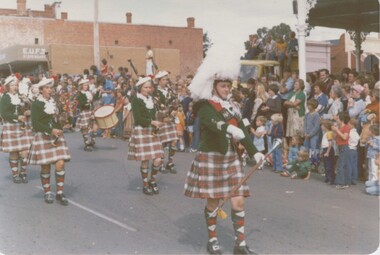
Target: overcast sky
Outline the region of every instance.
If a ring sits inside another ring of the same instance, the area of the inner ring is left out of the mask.
[[[294,31],[297,20],[292,10],[292,0],[99,0],[99,21],[117,23],[126,23],[125,12],[132,12],[132,23],[137,24],[149,24],[185,27],[187,24],[186,17],[194,17],[196,28],[203,28],[204,32],[208,32],[210,39],[214,42],[227,38],[234,38],[241,42],[245,41],[250,33],[256,33],[257,29],[265,26],[270,28],[281,23],[287,23]],[[68,12],[68,20],[79,20],[92,21],[94,16],[94,0],[61,0],[59,12]],[[338,39],[341,34],[345,32],[344,30],[333,29],[329,28],[315,28],[307,39],[318,41],[333,39]],[[44,10],[44,4],[50,4],[54,2],[53,0],[27,0],[27,8],[34,10]],[[7,8],[16,9],[16,5],[17,0],[0,0],[0,8]]]

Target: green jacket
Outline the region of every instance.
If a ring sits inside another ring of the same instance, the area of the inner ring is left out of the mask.
[[[297,173],[297,177],[301,178],[305,178],[308,174],[308,173],[311,169],[311,164],[309,160],[303,161],[297,161],[299,160],[292,162],[291,165],[290,169],[287,171],[291,172],[295,171]]]
[[[134,126],[150,127],[151,125],[151,120],[155,120],[155,116],[156,112],[155,108],[151,109],[147,109],[145,105],[144,101],[136,96],[136,97],[133,98],[131,103],[133,116],[134,118]]]
[[[22,114],[20,110],[20,106],[18,104],[18,106],[11,104],[11,98],[7,93],[2,96],[0,104],[0,112],[2,117],[4,121],[14,123],[18,122],[18,116]]]
[[[44,110],[45,103],[38,100],[35,100],[32,104],[31,114],[32,124],[33,130],[36,132],[41,132],[49,134],[52,134],[52,129],[58,129],[62,130],[62,129],[61,125],[54,120],[53,115],[47,114]]]
[[[80,110],[89,110],[91,106],[91,104],[92,103],[88,102],[86,95],[80,92],[79,92],[77,97],[78,103],[78,107],[79,105]]]
[[[227,138],[227,128],[229,124],[225,121],[221,113],[220,113],[206,100],[200,100],[194,107],[196,112],[200,119],[201,135],[199,150],[205,152],[218,152],[222,154],[226,154],[229,145],[232,141],[232,138]],[[238,127],[245,133],[245,138],[239,141],[243,145],[251,158],[257,151],[251,140],[246,127],[242,121],[238,122]]]

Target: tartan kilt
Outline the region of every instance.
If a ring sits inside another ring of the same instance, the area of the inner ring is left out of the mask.
[[[57,142],[55,142],[56,146],[52,145],[56,138],[52,138],[50,135],[46,135],[41,132],[36,132],[31,148],[28,155],[28,164],[35,165],[46,165],[54,163],[59,160],[70,161],[71,157],[68,151],[68,148],[64,137],[62,136],[58,138]]]
[[[0,138],[0,147],[3,152],[17,152],[29,150],[29,149],[34,138],[33,139],[33,134],[29,124],[29,127],[23,130],[19,127],[21,127],[21,123],[16,123],[4,122],[2,132]]]
[[[129,141],[128,160],[133,160],[140,161],[153,159],[160,158],[164,158],[164,153],[161,142],[158,135],[152,135],[153,128],[151,127],[144,128],[140,126],[135,126],[132,131],[132,133]]]
[[[76,123],[75,127],[81,129],[86,129],[90,127],[91,124],[92,126],[93,121],[94,120],[90,118],[93,116],[93,112],[90,110],[85,110],[81,111],[76,121]]]
[[[245,177],[241,163],[237,154],[230,146],[226,154],[224,155],[218,152],[206,152],[198,151],[195,158],[192,163],[191,169],[188,171],[184,188],[185,190],[184,195],[193,198],[206,198],[221,199],[227,197],[231,192],[234,186],[235,186]],[[231,196],[242,196],[246,197],[250,196],[249,188],[245,183]]]
[[[177,131],[176,129],[176,125],[171,123],[165,123],[164,125],[159,128],[158,133],[159,138],[162,144],[163,143],[179,140],[178,139]]]

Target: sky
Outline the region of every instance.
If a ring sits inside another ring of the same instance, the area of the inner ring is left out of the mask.
[[[256,33],[257,29],[264,27],[271,28],[282,23],[287,23],[294,31],[297,22],[296,15],[293,14],[292,5],[292,0],[99,0],[99,22],[126,23],[126,12],[132,12],[132,24],[142,24],[187,27],[187,17],[195,17],[195,28],[202,28],[203,32],[207,32],[210,39],[214,43],[225,40],[227,38],[242,42],[247,40],[249,34]],[[58,12],[68,12],[68,20],[94,21],[94,0],[60,0],[61,2]],[[338,39],[341,34],[346,31],[339,29],[325,28],[317,27],[311,31],[310,35],[306,40],[320,41],[334,39]],[[44,4],[52,4],[55,0],[27,0],[27,8],[34,10],[44,10]],[[0,8],[16,9],[17,4],[17,0],[0,0]]]

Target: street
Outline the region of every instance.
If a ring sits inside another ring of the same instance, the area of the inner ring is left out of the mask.
[[[49,204],[44,203],[39,174],[39,166],[28,166],[29,184],[16,184],[12,182],[7,153],[0,153],[0,254],[8,255],[13,254],[206,254],[207,233],[203,212],[205,201],[198,199],[189,199],[182,194],[186,175],[195,154],[179,152],[174,156],[178,174],[158,174],[158,180],[160,195],[146,196],[141,192],[142,184],[139,168],[141,163],[127,160],[127,142],[116,139],[97,138],[97,151],[85,152],[80,132],[65,134],[72,158],[66,165],[65,194],[71,203],[65,207],[57,203]],[[292,180],[274,173],[267,168],[263,170],[255,172],[249,182],[252,196],[246,200],[246,225],[245,229],[247,244],[259,254],[358,254],[372,253],[379,247],[379,197],[365,195],[363,182],[344,190],[336,190],[335,186],[325,185],[322,177],[314,173],[309,181]],[[218,219],[217,232],[224,254],[232,254],[234,236],[231,219],[224,220]],[[51,176],[52,192],[55,192],[55,178]],[[230,215],[229,203],[223,209]]]

